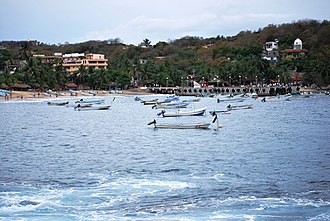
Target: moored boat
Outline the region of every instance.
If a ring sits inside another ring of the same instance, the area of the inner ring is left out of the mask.
[[[94,104],[92,103],[80,103],[76,106],[74,107],[78,107],[78,106],[82,108],[86,107],[90,107]]]
[[[79,104],[74,108],[74,110],[81,111],[96,110],[106,110],[110,109],[111,105],[93,105],[86,107],[86,106],[84,107]]]
[[[159,114],[158,112],[159,117],[160,115],[164,117],[172,117],[189,116],[200,116],[205,114],[206,108],[200,108],[202,109],[198,109],[191,111],[185,111],[183,112],[179,110],[175,112],[168,112],[164,110],[162,110]]]
[[[77,103],[86,103],[101,104],[105,102],[105,100],[103,99],[79,99],[81,100],[74,102]]]
[[[159,108],[164,109],[170,109],[181,108],[185,108],[190,104],[187,102],[170,102],[168,103],[162,103],[154,104],[156,105],[152,106],[152,108],[161,109]]]
[[[276,102],[285,101],[289,101],[292,97],[293,96],[289,94],[287,95],[278,95],[274,97],[266,97],[261,100],[263,102]]]
[[[181,101],[183,102],[198,102],[202,99],[198,98],[194,98],[192,99],[187,99]]]
[[[157,123],[157,121],[155,120],[149,123],[148,124],[148,125],[152,125],[153,124],[155,128],[166,129],[208,129],[210,125],[216,122],[217,123],[216,128],[219,128],[223,126],[219,125],[218,119],[216,114],[213,114],[214,117],[211,123],[189,123],[185,124],[183,123],[171,124],[167,124]]]
[[[64,106],[70,103],[68,102],[70,101],[50,101],[46,103],[50,106]]]
[[[218,98],[217,101],[218,103],[223,102],[242,102],[246,99],[245,98],[239,97],[226,97],[224,98]]]
[[[145,100],[141,100],[141,104],[142,103],[145,105],[154,105],[158,103],[158,99],[157,98],[155,99]]]
[[[209,123],[205,123],[187,124],[160,124],[155,121],[154,126],[156,128],[173,129],[208,129],[211,124]]]
[[[234,105],[230,104],[227,106],[227,110],[230,110],[228,111],[232,110],[247,109],[253,108],[251,107],[254,105],[250,104],[240,104]]]
[[[228,110],[217,110],[215,109],[208,112],[212,115],[215,114],[230,114],[230,111]]]
[[[180,101],[179,97],[175,96],[171,96],[164,99],[164,100],[159,103],[164,103],[179,102]]]
[[[148,99],[149,100],[145,99],[142,99],[138,97],[135,97],[135,101],[139,101],[145,105],[154,105],[158,103],[158,98]]]

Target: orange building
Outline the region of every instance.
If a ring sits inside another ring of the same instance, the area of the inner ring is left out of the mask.
[[[63,57],[63,66],[66,71],[71,73],[76,71],[79,70],[79,69],[82,64],[85,68],[92,67],[98,69],[103,68],[103,69],[107,68],[108,64],[108,60],[105,57],[105,55],[99,54],[92,54],[76,53],[72,53],[70,54],[64,54]]]

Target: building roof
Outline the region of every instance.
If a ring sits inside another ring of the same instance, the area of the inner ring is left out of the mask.
[[[64,85],[69,88],[72,87],[73,88],[78,86],[74,83],[68,83]]]

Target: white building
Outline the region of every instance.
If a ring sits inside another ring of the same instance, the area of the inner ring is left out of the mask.
[[[299,50],[303,49],[302,45],[302,41],[298,38],[294,41],[294,45],[293,49]]]
[[[278,42],[276,39],[275,41],[267,42],[265,43],[264,48],[265,50],[269,52],[270,51],[272,51],[278,49]]]
[[[277,48],[278,50],[278,41],[276,38],[275,41],[266,42],[264,45],[264,52],[262,58],[268,61],[273,62],[277,62],[279,55]]]

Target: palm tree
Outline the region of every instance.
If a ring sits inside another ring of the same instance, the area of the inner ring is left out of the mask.
[[[93,67],[89,66],[87,70],[86,78],[86,82],[87,81],[90,88],[95,89],[96,87],[96,82],[95,78],[96,80],[95,69]]]
[[[96,88],[99,89],[101,89],[103,85],[108,85],[109,79],[109,72],[105,69],[97,69],[95,75]]]
[[[26,42],[23,42],[20,49],[19,50],[19,54],[20,58],[24,60],[28,60],[31,56],[31,50],[29,42],[25,41]]]
[[[151,41],[150,40],[146,38],[146,40],[145,38],[141,44],[142,45],[143,45],[147,48],[149,48],[151,45]]]
[[[278,71],[281,84],[282,83],[290,83],[292,82],[292,78],[291,74],[292,72],[288,70],[287,66],[281,65],[283,66],[278,67]]]
[[[82,65],[81,64],[79,68],[74,74],[75,78],[79,88],[82,89],[82,85],[87,81],[88,74],[87,73],[86,67]]]
[[[64,72],[62,64],[57,64],[54,71],[55,78],[56,84],[56,90],[58,90],[60,86],[63,86],[66,81],[65,74],[65,72]]]
[[[13,77],[10,73],[10,72],[7,68],[2,72],[0,72],[1,76],[0,74],[0,83],[4,83],[8,85],[11,85],[13,82]]]

